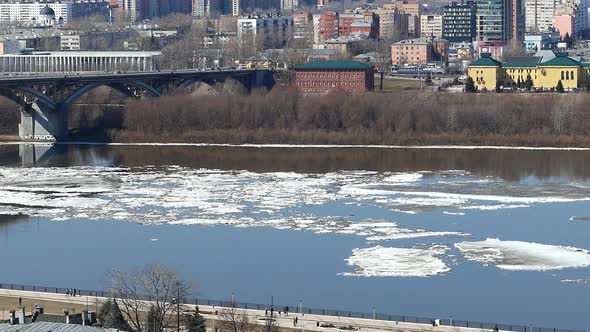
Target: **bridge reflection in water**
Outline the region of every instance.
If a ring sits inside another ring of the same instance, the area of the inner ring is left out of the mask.
[[[24,140],[62,141],[68,137],[68,113],[72,104],[83,95],[101,86],[107,86],[133,98],[154,97],[186,91],[190,86],[197,82],[203,82],[211,85],[231,79],[244,85],[248,91],[257,88],[271,89],[274,84],[273,74],[272,70],[254,70],[228,70],[206,71],[185,70],[181,71],[120,73],[110,74],[98,73],[69,75],[65,74],[42,76],[33,75],[29,76],[12,76],[0,78],[0,94],[17,103],[21,109],[21,121],[19,125],[19,137]]]

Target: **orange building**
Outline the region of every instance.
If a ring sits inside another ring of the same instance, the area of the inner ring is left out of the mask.
[[[408,39],[400,41],[392,45],[392,64],[402,65],[407,64],[415,65],[426,64],[433,60],[432,45],[430,41],[424,38],[418,38],[416,39]]]

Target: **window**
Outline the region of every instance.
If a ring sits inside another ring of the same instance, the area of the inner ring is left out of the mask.
[[[566,80],[569,80],[569,72],[566,71]]]
[[[570,76],[573,81],[574,79],[574,71],[571,71],[571,72]]]
[[[564,80],[564,71],[561,71],[561,80]]]

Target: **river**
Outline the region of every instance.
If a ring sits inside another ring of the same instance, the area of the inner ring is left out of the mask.
[[[105,270],[112,268],[133,269],[155,261],[174,267],[198,289],[200,298],[227,299],[234,293],[238,301],[264,303],[297,304],[301,300],[305,306],[371,312],[373,307],[384,313],[541,326],[586,329],[590,298],[590,151],[474,149],[330,148],[245,147],[150,145],[42,145],[0,144],[0,220],[1,282],[62,287],[102,289]]]

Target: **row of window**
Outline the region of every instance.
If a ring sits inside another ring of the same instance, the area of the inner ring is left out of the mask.
[[[316,73],[299,73],[297,74],[299,78],[313,79],[324,78],[361,78],[365,77],[363,72],[358,72],[360,73],[339,73],[341,74],[333,73],[327,73],[329,74],[323,73],[320,74]]]
[[[571,75],[569,71],[561,71],[561,80],[574,80],[575,76],[574,75],[574,71],[571,71]]]
[[[358,81],[342,82],[341,82],[337,84],[336,82],[321,82],[323,81],[317,82],[304,81],[302,82],[297,82],[297,85],[301,87],[330,87],[334,88],[338,86],[341,87],[364,87],[366,83]]]

